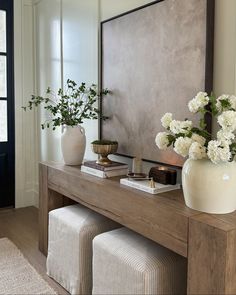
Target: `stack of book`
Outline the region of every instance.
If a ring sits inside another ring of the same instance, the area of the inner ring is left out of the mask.
[[[103,166],[96,163],[96,161],[85,161],[81,167],[81,171],[98,177],[103,178],[108,178],[112,177],[119,176],[127,175],[128,171],[128,165],[123,163],[116,162],[112,162],[109,166]]]

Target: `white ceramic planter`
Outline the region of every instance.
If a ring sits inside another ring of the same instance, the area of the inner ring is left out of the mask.
[[[224,163],[216,165],[209,160],[194,160],[188,159],[183,166],[182,175],[182,180],[184,196],[186,205],[191,208],[200,211],[208,213],[223,214],[233,212],[236,208],[236,162]]]
[[[86,139],[85,132],[84,128],[79,125],[77,126],[66,126],[64,127],[64,131],[61,138],[61,144],[62,152],[65,164],[68,165],[78,165],[82,164],[82,163],[84,156],[86,144]]]

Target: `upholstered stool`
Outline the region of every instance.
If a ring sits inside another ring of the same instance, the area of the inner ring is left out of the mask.
[[[49,239],[47,263],[47,274],[61,285],[72,294],[92,294],[92,241],[95,236],[109,230],[120,227],[119,225],[108,219],[80,205],[74,205],[54,210],[49,213]]]
[[[104,294],[123,294],[143,294],[186,294],[186,286],[187,266],[186,259],[159,245],[125,228],[121,228],[97,236],[93,241],[93,295]]]

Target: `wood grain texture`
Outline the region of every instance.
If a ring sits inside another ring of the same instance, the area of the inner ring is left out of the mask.
[[[82,173],[78,167],[71,167],[60,164],[48,164],[48,185],[49,191],[48,200],[52,197],[50,191],[55,191],[61,195],[66,196],[119,223],[137,232],[154,241],[159,243],[181,255],[187,257],[187,251],[188,217],[199,213],[189,209],[184,205],[182,191],[178,190],[156,196],[145,193],[129,188],[120,185],[118,179],[102,179]],[[52,205],[55,206],[55,200]]]
[[[188,247],[189,245],[188,268],[188,294],[236,294],[236,228],[235,223],[227,222],[228,217],[223,218],[219,216],[215,215],[201,214],[190,219],[189,228],[189,240]]]
[[[0,210],[0,238],[6,237],[12,241],[22,252],[25,257],[30,263],[37,271],[49,284],[53,288],[61,295],[69,293],[53,280],[49,278],[46,274],[46,257],[39,251],[38,246],[39,233],[38,230],[38,210],[34,207],[28,207],[29,208],[3,210]]]
[[[65,197],[55,190],[50,190],[48,187],[48,167],[44,165],[40,164],[39,165],[39,225],[40,223],[39,232],[39,247],[40,251],[46,255],[47,255],[48,243],[48,213],[52,210],[65,206],[70,205],[75,203],[74,201]]]

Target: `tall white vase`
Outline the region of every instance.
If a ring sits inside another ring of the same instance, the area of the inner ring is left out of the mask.
[[[191,208],[202,212],[218,214],[223,214],[233,212],[236,208],[236,162],[232,162],[219,164],[215,164],[208,160],[194,160],[188,159],[185,163],[182,170],[182,180],[184,196],[186,205]]]
[[[86,140],[85,131],[83,127],[79,125],[77,126],[66,126],[64,127],[64,131],[61,138],[61,144],[62,152],[65,164],[68,165],[78,165],[82,164],[82,163],[84,156],[86,144]]]

